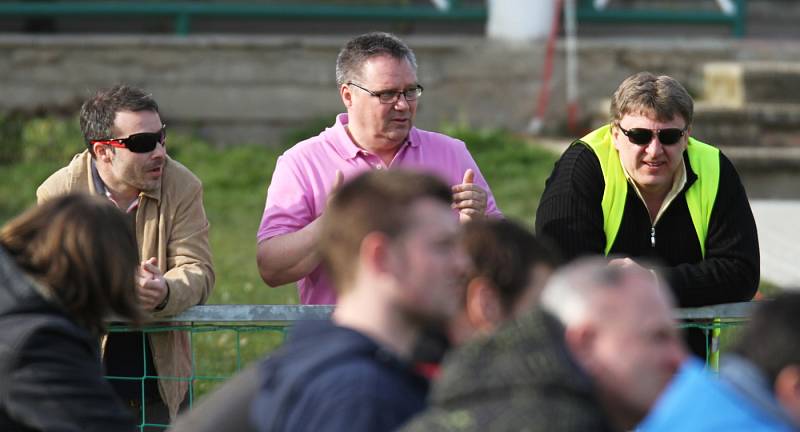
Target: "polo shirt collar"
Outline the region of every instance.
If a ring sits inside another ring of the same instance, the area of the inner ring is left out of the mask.
[[[340,113],[336,118],[336,122],[333,127],[325,131],[325,135],[332,134],[328,140],[332,145],[337,154],[344,160],[350,160],[355,158],[361,154],[367,154],[366,150],[359,147],[355,144],[346,130],[346,126],[349,121],[347,113]],[[413,125],[409,132],[409,136],[401,147],[405,146],[418,147],[420,141],[419,136],[419,132]]]

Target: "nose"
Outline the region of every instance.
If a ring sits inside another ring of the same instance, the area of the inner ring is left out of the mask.
[[[394,104],[394,108],[397,110],[401,111],[405,110],[409,108],[410,104],[406,97],[405,93],[400,93],[398,96],[397,100]]]
[[[652,156],[657,155],[663,152],[663,145],[658,139],[655,133],[650,143],[646,145],[645,149],[646,153]]]

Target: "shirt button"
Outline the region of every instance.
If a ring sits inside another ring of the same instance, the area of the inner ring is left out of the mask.
[[[379,166],[378,164],[375,168],[378,170],[384,169],[383,168],[383,166],[379,164]]]

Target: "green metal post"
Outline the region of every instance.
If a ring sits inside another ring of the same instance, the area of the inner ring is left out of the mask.
[[[742,38],[745,36],[746,32],[747,7],[746,0],[737,0],[736,4],[737,10],[737,14],[734,22],[734,26],[733,30],[734,34],[737,38]]]
[[[176,16],[175,23],[175,31],[178,36],[188,36],[190,29],[190,17],[188,13],[184,12],[185,13],[180,13]]]
[[[712,323],[710,347],[709,348],[710,352],[708,362],[709,367],[714,371],[717,372],[719,371],[720,343],[721,331],[721,322],[720,318],[714,318]]]

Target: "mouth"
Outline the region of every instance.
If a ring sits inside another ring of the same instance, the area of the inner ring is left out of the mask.
[[[662,161],[642,161],[642,164],[646,167],[653,169],[658,169],[666,165],[666,162]]]
[[[147,170],[146,172],[151,175],[157,177],[157,176],[161,176],[163,168],[160,164],[159,166],[153,167]]]

